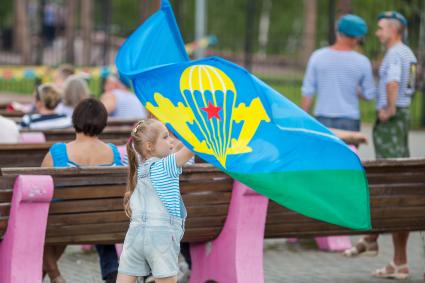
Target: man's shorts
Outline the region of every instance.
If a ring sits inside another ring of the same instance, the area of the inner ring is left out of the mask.
[[[409,157],[410,156],[408,144],[408,136],[410,120],[410,108],[397,108],[396,115],[392,117],[386,122],[382,122],[377,119],[373,129],[373,138],[375,150],[376,159]]]

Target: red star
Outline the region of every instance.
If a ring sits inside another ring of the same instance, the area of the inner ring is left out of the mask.
[[[215,117],[220,120],[220,117],[218,113],[218,112],[223,108],[214,106],[211,102],[208,103],[208,107],[202,108],[201,109],[206,112],[208,113],[208,118],[209,120],[214,117]]]

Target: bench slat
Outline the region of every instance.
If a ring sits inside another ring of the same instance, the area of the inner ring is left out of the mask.
[[[66,244],[70,243],[77,244],[107,244],[118,243],[123,242],[125,236],[125,232],[120,233],[99,234],[93,235],[74,235],[50,237],[46,237],[46,244]],[[218,227],[214,228],[205,228],[187,229],[183,238],[182,242],[198,242],[209,241],[215,239],[218,235],[222,227]]]
[[[125,185],[107,185],[103,186],[84,186],[78,187],[60,188],[56,188],[54,192],[54,198],[65,199],[67,200],[72,199],[84,199],[99,198],[118,197],[122,197],[125,192]]]
[[[83,224],[94,223],[121,222],[128,221],[128,217],[127,217],[122,209],[118,211],[114,211],[92,212],[84,212],[72,214],[55,214],[57,215],[49,214],[48,221],[49,225],[58,225]]]
[[[1,190],[0,188],[0,203],[10,203],[12,198],[12,192],[14,191],[10,190]]]
[[[80,200],[60,201],[56,202],[52,202],[50,206],[49,214],[72,213],[77,213],[94,211],[104,211],[123,210],[123,203],[121,198],[111,198],[109,199],[100,199]]]
[[[0,203],[0,217],[2,217],[9,216],[10,210],[10,203]]]

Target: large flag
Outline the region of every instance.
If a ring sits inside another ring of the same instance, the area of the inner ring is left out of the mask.
[[[151,113],[163,122],[191,149],[202,158],[253,189],[280,204],[309,217],[354,229],[371,229],[367,179],[359,158],[339,139],[330,131],[269,86],[244,69],[219,57],[213,57],[190,62],[184,52],[183,43],[168,1],[163,1],[162,8],[137,29],[126,41],[117,55],[116,64],[120,74],[130,78],[138,97]]]

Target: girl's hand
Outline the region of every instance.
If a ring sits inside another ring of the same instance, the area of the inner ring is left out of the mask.
[[[181,147],[176,153],[176,160],[177,166],[181,167],[190,159],[194,156],[194,153],[188,149],[180,142]]]

